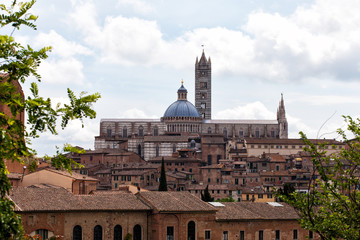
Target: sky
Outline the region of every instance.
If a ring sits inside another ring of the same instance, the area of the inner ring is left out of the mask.
[[[290,138],[299,138],[299,131],[303,131],[311,138],[337,138],[336,129],[346,127],[341,115],[359,116],[360,90],[360,2],[356,0],[275,0],[271,1],[257,0],[196,0],[168,1],[162,0],[108,0],[104,1],[86,0],[38,0],[30,12],[38,16],[36,32],[25,28],[14,32],[15,39],[36,49],[46,46],[52,46],[53,50],[38,68],[43,80],[39,83],[40,95],[52,98],[53,103],[66,102],[66,89],[70,88],[78,94],[82,91],[90,93],[99,92],[102,97],[94,106],[98,118],[85,121],[85,127],[81,129],[81,123],[75,120],[64,130],[58,129],[59,133],[56,137],[44,132],[39,139],[32,140],[32,147],[37,150],[39,156],[55,153],[55,146],[61,147],[65,142],[89,149],[94,149],[94,137],[99,135],[99,123],[102,118],[160,118],[170,104],[177,99],[176,93],[182,79],[188,91],[188,100],[194,103],[194,65],[196,57],[200,57],[203,50],[212,63],[212,119],[276,119],[276,113],[280,98],[283,92]],[[28,85],[24,85],[24,93],[29,95]]]

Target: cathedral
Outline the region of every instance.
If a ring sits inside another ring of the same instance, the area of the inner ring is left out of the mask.
[[[182,82],[180,87],[177,92],[177,100],[168,107],[163,116],[159,119],[101,119],[100,126],[100,135],[95,137],[95,149],[114,148],[121,148],[137,153],[147,161],[160,156],[169,156],[181,149],[193,148],[200,152],[201,150],[201,139],[204,137],[215,136],[224,138],[224,142],[242,140],[248,138],[277,138],[284,139],[288,138],[288,125],[286,117],[283,96],[282,95],[277,112],[277,120],[220,120],[212,119],[211,114],[211,96],[212,92],[211,63],[210,57],[206,58],[203,50],[200,59],[196,58],[195,67],[195,105],[187,100],[187,91]]]

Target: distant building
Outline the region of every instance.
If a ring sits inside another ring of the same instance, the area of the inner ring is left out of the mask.
[[[249,138],[282,139],[288,138],[288,125],[286,117],[283,97],[282,95],[277,112],[277,119],[271,120],[214,120],[211,118],[212,106],[212,95],[211,60],[206,58],[204,51],[200,59],[197,58],[195,64],[195,106],[187,100],[187,90],[182,83],[177,92],[177,100],[168,107],[161,119],[102,119],[100,123],[100,132],[99,136],[95,137],[95,150],[107,148],[124,148],[130,151],[137,153],[147,161],[160,156],[172,156],[173,153],[181,149],[191,147],[201,149],[202,137],[206,135],[220,135],[224,140]],[[218,157],[224,158],[225,152],[220,152],[215,155],[216,159],[207,159],[208,156],[203,156],[203,161],[209,161],[215,163]]]

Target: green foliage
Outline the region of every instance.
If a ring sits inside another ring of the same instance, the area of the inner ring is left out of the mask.
[[[168,191],[167,186],[166,174],[165,169],[164,158],[162,158],[161,168],[161,172],[159,186],[158,191]]]
[[[360,239],[360,212],[359,208],[360,204],[360,193],[359,189],[360,185],[360,119],[353,120],[351,117],[343,117],[347,123],[347,129],[352,135],[353,139],[349,140],[344,130],[339,129],[338,132],[347,144],[347,147],[342,149],[338,154],[326,154],[327,144],[315,145],[308,140],[305,134],[300,133],[306,146],[305,150],[311,154],[314,167],[312,178],[309,184],[307,194],[295,192],[289,196],[283,195],[278,195],[281,199],[294,207],[299,213],[301,218],[300,223],[303,228],[316,232],[320,235],[321,239]],[[314,177],[318,174],[319,178]]]
[[[295,189],[294,184],[290,183],[285,183],[283,186],[283,188],[278,189],[277,194],[279,195],[283,195],[290,199],[294,198],[292,197],[292,193],[296,192],[295,191]]]
[[[235,200],[231,197],[233,196],[228,196],[228,197],[217,200],[215,201],[218,202],[235,202]]]
[[[18,238],[22,238],[23,232],[20,217],[13,212],[14,205],[7,197],[11,188],[7,175],[7,171],[4,161],[15,161],[22,162],[22,158],[28,158],[34,156],[36,152],[28,146],[31,144],[31,139],[39,137],[39,133],[49,131],[53,134],[57,134],[56,127],[56,119],[62,118],[61,128],[66,127],[70,120],[76,119],[95,118],[96,114],[92,107],[92,103],[96,102],[100,97],[98,93],[87,95],[84,91],[77,97],[72,91],[68,89],[68,93],[70,104],[66,104],[62,107],[52,108],[50,98],[45,99],[39,96],[39,90],[36,82],[32,82],[30,89],[32,95],[25,99],[19,92],[19,83],[25,83],[30,76],[34,76],[37,81],[41,81],[41,76],[37,73],[37,69],[42,60],[46,59],[51,47],[45,47],[38,50],[32,49],[29,45],[23,46],[14,40],[12,34],[15,30],[19,30],[21,26],[26,26],[36,30],[36,26],[33,22],[38,18],[28,13],[28,11],[34,4],[36,0],[32,0],[28,2],[21,2],[13,1],[8,7],[4,4],[0,4],[0,25],[3,30],[0,35],[0,104],[7,106],[11,114],[0,113],[0,224],[0,239]],[[55,167],[60,169],[71,170],[71,165],[76,163],[71,160],[66,158],[58,151],[56,156],[52,159],[52,163]],[[28,116],[27,123],[29,130],[26,130],[24,124],[18,117],[26,111]],[[13,30],[10,35],[3,35],[5,27],[11,27]],[[63,152],[76,150],[68,145],[65,145]]]
[[[206,202],[213,202],[214,200],[213,196],[212,198],[211,195],[208,189],[208,185],[207,185],[204,191],[204,195],[202,192],[201,195],[201,199]]]
[[[132,240],[132,234],[128,233],[127,233],[124,239],[125,240]]]

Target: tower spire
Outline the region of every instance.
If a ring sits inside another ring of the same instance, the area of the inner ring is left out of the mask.
[[[279,138],[283,139],[287,139],[288,137],[288,125],[286,117],[285,106],[283,97],[283,93],[281,93],[281,98],[277,112],[277,117],[279,128]]]

